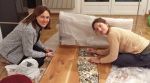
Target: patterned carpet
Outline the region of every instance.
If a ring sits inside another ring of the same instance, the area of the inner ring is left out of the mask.
[[[112,68],[110,74],[109,74],[107,79],[106,82],[107,83],[150,83],[150,78],[149,80],[150,74],[150,69],[143,68],[137,67],[129,67],[119,68],[115,66],[112,66]],[[85,57],[89,55],[89,54],[85,48],[83,49],[84,48],[80,49],[79,54],[79,56]],[[83,71],[79,71],[79,73],[86,73],[86,72],[85,70]],[[84,79],[81,75],[80,78],[80,80],[86,79],[85,78]],[[88,71],[94,70],[91,68],[89,68],[88,69],[92,69],[90,70]],[[93,82],[92,83],[99,83],[95,81]],[[90,81],[88,82],[85,83],[90,83],[92,82]],[[87,67],[87,66],[83,65],[81,66]],[[85,62],[83,59],[82,62]],[[98,79],[96,75],[95,78],[96,78]],[[84,83],[85,82],[80,82],[80,83]],[[83,69],[87,69],[88,68],[85,68]],[[91,80],[94,79],[93,77]],[[95,72],[97,72],[96,69]],[[90,77],[89,75],[88,77]],[[88,66],[89,67],[91,66]]]
[[[97,65],[95,64],[90,63],[88,60],[90,57],[89,58],[89,53],[87,53],[86,49],[80,49],[79,54],[78,60],[77,63],[78,70],[80,81],[80,83],[98,83],[99,81],[98,82],[99,75],[98,74]]]

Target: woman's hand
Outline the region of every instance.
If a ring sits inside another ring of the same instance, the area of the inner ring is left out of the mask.
[[[97,57],[91,57],[88,61],[92,63],[96,63],[96,64],[100,63],[100,59]]]
[[[90,54],[91,53],[95,54],[96,52],[97,51],[93,48],[87,48],[87,50]]]
[[[53,57],[54,56],[53,52],[49,52],[44,55],[47,57]]]
[[[51,49],[46,49],[44,50],[48,53],[49,52],[53,52],[53,50]]]

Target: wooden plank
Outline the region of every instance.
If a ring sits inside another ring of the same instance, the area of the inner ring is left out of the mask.
[[[68,82],[69,83],[79,83],[79,75],[77,67],[77,63],[78,51],[75,53],[77,53],[77,57],[76,55],[73,61],[72,72],[70,76],[70,78]]]
[[[7,72],[4,66],[2,67],[0,67],[0,72],[1,70],[0,75],[0,80],[1,80],[7,76]]]
[[[7,72],[5,68],[6,65],[8,65],[7,61],[6,63],[4,59],[3,61],[3,58],[0,58],[0,80],[7,76]],[[1,56],[1,55],[0,54],[0,56]]]
[[[98,68],[99,76],[99,83],[106,83],[106,80],[111,70],[112,65],[110,64],[98,64]]]
[[[40,83],[79,83],[77,71],[76,66],[76,64],[75,64],[77,60],[76,61],[77,51],[77,47],[71,47],[61,46],[56,50],[55,55],[52,60],[44,74],[40,81]]]

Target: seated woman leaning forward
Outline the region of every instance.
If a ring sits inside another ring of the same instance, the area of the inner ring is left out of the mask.
[[[39,39],[40,37],[40,31],[43,29],[50,27],[50,11],[47,7],[43,6],[37,6],[34,10],[32,14],[23,21],[18,24],[13,31],[6,36],[0,44],[0,57],[1,57],[7,61],[14,64],[18,64],[23,60],[28,57],[33,57],[39,63],[39,67],[43,65],[45,57],[52,57],[53,55],[53,54],[52,50],[49,49],[44,47],[40,41]]]
[[[109,52],[104,54],[106,54],[106,55],[102,57],[93,57],[89,59],[90,62],[95,63],[111,63],[119,67],[141,67],[150,68],[150,44],[149,40],[129,30],[119,28],[115,27],[110,27],[105,20],[101,18],[98,18],[94,20],[92,24],[92,27],[95,32],[95,33],[103,35],[108,39],[109,45]],[[97,51],[91,48],[90,49],[87,49],[92,52],[96,52],[97,54],[102,55],[102,53],[105,53],[98,50]]]

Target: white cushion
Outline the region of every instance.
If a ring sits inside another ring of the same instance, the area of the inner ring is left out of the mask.
[[[60,37],[60,41],[62,45],[71,45],[88,46],[96,46],[100,47],[104,48],[102,47],[106,47],[108,46],[108,42],[105,37],[101,36],[97,36],[93,30],[92,31],[92,27],[91,25],[94,19],[98,17],[88,15],[78,14],[68,13],[64,12],[60,12],[59,17],[59,23]],[[118,19],[102,17],[103,18],[112,26],[116,27],[120,27],[124,28],[132,30],[130,29],[132,29],[133,19]]]
[[[114,18],[102,17],[102,18],[106,20],[108,24],[112,27],[118,27],[126,29],[132,30],[133,24],[133,19],[129,18],[131,19],[119,18]]]

